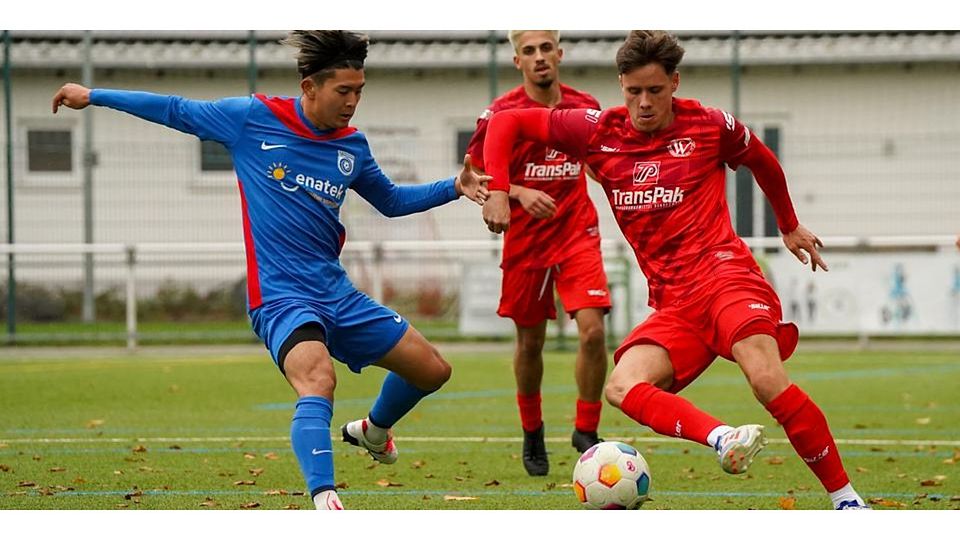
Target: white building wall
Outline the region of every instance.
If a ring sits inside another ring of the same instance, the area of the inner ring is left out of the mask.
[[[908,68],[902,65],[857,66],[749,67],[741,78],[741,118],[750,125],[781,128],[781,157],[801,220],[820,235],[942,234],[960,230],[960,180],[956,171],[960,169],[960,72],[956,64],[921,64]],[[95,241],[102,242],[241,242],[239,199],[233,174],[202,174],[199,170],[199,143],[193,138],[113,111],[95,110],[95,145],[100,157],[95,173]],[[411,71],[371,70],[355,124],[368,133],[375,154],[389,172],[426,181],[455,174],[459,167],[455,147],[457,129],[470,129],[489,99],[485,72],[479,70]],[[82,236],[81,168],[66,178],[34,178],[24,173],[23,133],[26,126],[74,125],[77,160],[81,143],[83,114],[72,110],[50,115],[50,97],[64,80],[77,80],[77,72],[61,76],[35,71],[14,71],[14,109],[17,143],[16,238],[18,242],[81,242]],[[354,194],[342,210],[350,240],[488,238],[477,207],[465,199],[421,216],[386,221]],[[247,93],[244,71],[168,71],[162,76],[147,70],[96,74],[98,85],[179,94],[200,100]],[[681,71],[680,96],[696,97],[706,104],[730,109],[730,83],[727,69],[700,67]],[[614,67],[606,68],[566,68],[562,81],[594,94],[605,108],[622,103]],[[268,72],[258,85],[261,92],[287,95],[296,91],[296,80],[290,73]],[[600,228],[606,237],[619,237],[599,188],[590,187],[603,220]],[[499,77],[501,93],[520,82],[517,72],[503,69]]]

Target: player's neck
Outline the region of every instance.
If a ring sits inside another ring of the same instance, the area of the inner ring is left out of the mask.
[[[524,89],[528,97],[534,101],[548,107],[555,107],[562,99],[562,95],[559,81],[555,80],[551,85],[545,88],[525,80],[523,84]]]

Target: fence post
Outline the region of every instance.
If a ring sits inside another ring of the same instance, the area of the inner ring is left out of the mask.
[[[373,299],[378,303],[384,304],[383,270],[384,260],[384,250],[382,242],[376,242],[373,245],[372,285],[371,283]]]
[[[131,351],[135,350],[137,346],[137,306],[135,276],[136,254],[136,247],[133,245],[126,245],[126,320],[127,348]]]

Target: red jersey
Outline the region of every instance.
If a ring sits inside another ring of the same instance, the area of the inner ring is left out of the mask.
[[[747,160],[776,212],[781,232],[791,232],[798,224],[781,170],[771,152],[731,115],[723,111],[704,107],[698,101],[675,98],[673,102],[674,121],[662,130],[649,134],[634,129],[626,106],[605,110],[562,110],[539,116],[507,117],[496,126],[499,143],[487,146],[489,152],[504,153],[498,146],[510,144],[507,127],[515,124],[525,136],[546,142],[588,164],[604,188],[614,215],[625,237],[631,245],[649,284],[650,306],[656,309],[690,298],[711,278],[729,272],[760,271],[747,246],[735,233],[731,223],[725,195],[725,164],[734,169]],[[499,179],[501,163],[490,155],[491,169],[486,172],[496,175],[490,189],[504,189]],[[544,122],[529,125],[539,118]]]
[[[529,141],[519,141],[512,151],[509,168],[509,183],[543,191],[555,200],[557,211],[551,219],[539,219],[529,215],[518,201],[511,199],[511,226],[505,235],[501,267],[544,268],[554,265],[583,249],[592,247],[599,250],[599,233],[597,213],[587,194],[585,174],[581,161],[542,144]],[[489,122],[493,114],[503,110],[547,107],[530,98],[521,85],[496,99],[478,118],[476,130],[467,148],[474,164],[483,168],[483,148]],[[560,84],[561,100],[553,110],[565,109],[599,108],[599,103],[590,95]]]

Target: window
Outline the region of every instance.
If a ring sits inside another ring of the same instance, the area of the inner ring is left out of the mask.
[[[233,165],[230,153],[222,144],[216,141],[206,141],[201,141],[200,152],[200,157],[201,171],[206,172],[233,171]]]
[[[28,129],[27,134],[27,145],[28,149],[27,162],[29,172],[73,172],[73,156],[72,131],[60,129]]]
[[[455,163],[462,164],[463,158],[467,152],[467,148],[475,130],[476,129],[473,128],[469,129],[461,129],[457,130],[456,143]]]

